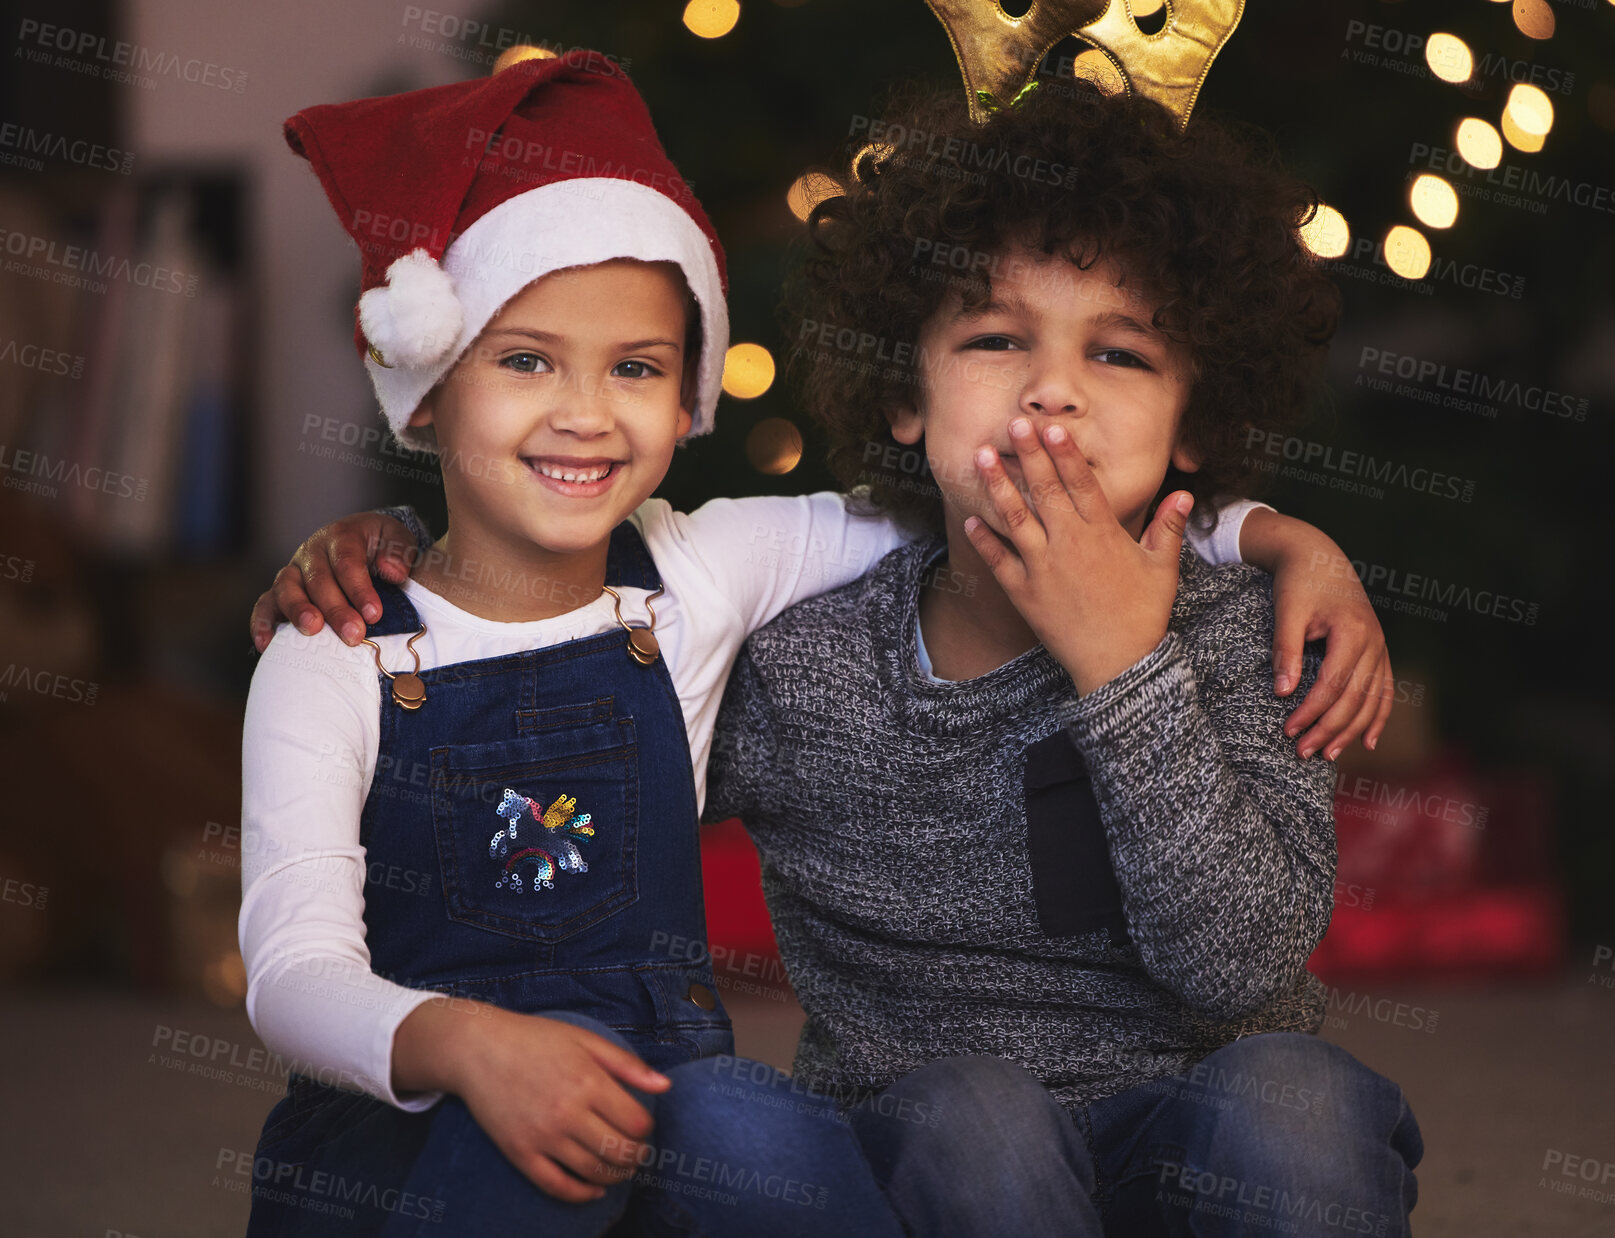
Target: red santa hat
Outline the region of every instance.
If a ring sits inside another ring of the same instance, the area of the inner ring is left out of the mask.
[[[306,108],[284,123],[292,150],[308,159],[362,257],[362,293],[357,308],[356,342],[392,431],[408,446],[431,450],[431,441],[406,426],[410,415],[505,303],[530,283],[552,271],[619,258],[678,263],[701,311],[702,347],[698,365],[692,435],[711,430],[728,340],[724,257],[711,222],[661,147],[644,102],[621,69],[598,52],[574,51],[559,57],[537,52],[484,78],[385,97]]]

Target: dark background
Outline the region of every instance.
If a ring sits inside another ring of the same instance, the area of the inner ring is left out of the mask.
[[[39,1046],[104,1016],[82,1002],[198,1001],[245,1026],[233,916],[239,895],[239,720],[254,661],[248,607],[301,537],[340,514],[389,502],[414,502],[441,529],[441,492],[425,463],[360,436],[382,425],[350,344],[358,265],[310,173],[283,147],[279,121],[304,105],[450,82],[488,69],[496,47],[463,32],[426,34],[423,12],[598,51],[627,63],[668,149],[713,218],[730,258],[732,339],[764,344],[783,363],[794,325],[780,307],[782,283],[801,253],[787,187],[811,167],[843,175],[857,117],[877,116],[891,82],[957,82],[945,32],[920,0],[745,0],[738,26],[714,41],[679,24],[680,5],[644,2],[508,4],[491,9],[300,1],[248,10],[179,0],[0,0],[0,268],[18,256],[9,237],[147,259],[197,277],[193,296],[115,278],[99,291],[0,269],[0,972],[14,1019],[6,1028],[37,1075]],[[1361,799],[1341,800],[1342,873],[1374,895],[1340,911],[1330,941],[1381,939],[1370,953],[1335,958],[1331,974],[1368,986],[1425,983],[1505,995],[1525,983],[1601,986],[1615,939],[1604,489],[1615,413],[1615,3],[1553,3],[1558,31],[1547,41],[1519,33],[1511,5],[1474,0],[1257,0],[1216,60],[1198,109],[1266,126],[1289,164],[1348,220],[1368,249],[1336,264],[1346,309],[1308,441],[1473,483],[1468,502],[1388,483],[1378,496],[1348,493],[1323,480],[1277,478],[1263,496],[1323,528],[1365,567],[1408,572],[1521,601],[1532,622],[1445,606],[1443,619],[1396,610],[1387,587],[1374,590],[1398,676],[1411,698],[1399,707],[1379,753],[1343,758],[1344,777],[1488,809],[1485,830],[1454,831],[1402,807],[1381,820]],[[1416,143],[1448,148],[1464,115],[1497,122],[1510,83],[1495,72],[1466,87],[1437,81],[1403,44],[1437,29],[1463,36],[1483,63],[1552,75],[1556,122],[1538,154],[1505,150],[1504,162],[1582,193],[1588,205],[1541,188],[1516,191],[1545,209],[1465,196],[1455,226],[1425,231],[1449,276],[1411,284],[1389,277],[1372,244],[1394,223],[1413,223],[1407,191]],[[724,398],[716,431],[678,455],[661,494],[687,509],[715,495],[799,492],[832,486],[822,445],[781,382],[758,400]],[[1365,347],[1568,395],[1580,418],[1498,399],[1494,418],[1371,390]],[[151,72],[152,86],[37,61],[37,22],[213,67],[240,89]],[[758,472],[746,456],[748,430],[767,417],[796,421],[807,440],[800,466],[780,476]],[[96,493],[90,485],[54,482],[54,493],[27,493],[34,467],[95,469],[145,482],[145,496]],[[15,134],[58,135],[112,155],[21,158]],[[1524,1182],[1543,1150],[1568,1136],[1527,1140],[1508,1171]],[[1520,296],[1499,295],[1463,280],[1523,281]],[[163,1015],[139,1014],[128,1059]],[[96,1215],[122,1233],[141,1211]],[[1535,910],[1475,910],[1495,895]]]

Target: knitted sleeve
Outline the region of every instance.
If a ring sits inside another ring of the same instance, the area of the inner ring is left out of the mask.
[[[415,539],[419,550],[423,553],[429,550],[434,543],[435,539],[419,515],[412,507],[402,505],[375,509],[377,514],[393,517],[404,524]]]
[[[1317,754],[1303,762],[1282,730],[1285,718],[1317,678],[1321,644],[1308,647],[1301,686],[1291,700],[1273,693],[1270,647],[1273,626],[1270,577],[1251,571],[1252,583],[1215,604],[1182,634],[1170,632],[1157,648],[1115,679],[1064,707],[1068,729],[1089,766],[1131,935],[1147,973],[1196,1009],[1222,1019],[1254,1013],[1296,985],[1331,916],[1336,858],[1333,810],[1334,766]],[[1202,679],[1194,671],[1185,643],[1201,649]]]
[[[702,819],[706,824],[741,816],[750,830],[757,825],[755,808],[766,801],[767,782],[776,776],[777,750],[766,689],[752,659],[749,641],[738,657],[725,690],[716,723],[707,769],[707,793]]]

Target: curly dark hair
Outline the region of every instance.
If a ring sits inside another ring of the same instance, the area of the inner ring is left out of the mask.
[[[1084,80],[1048,84],[980,127],[970,122],[961,91],[900,87],[870,143],[853,156],[842,194],[820,202],[808,216],[809,250],[787,302],[796,323],[789,367],[810,413],[830,437],[830,467],[848,488],[867,485],[872,504],[913,525],[939,527],[942,501],[922,451],[895,443],[884,411],[916,401],[921,327],[956,288],[971,306],[989,298],[991,268],[957,272],[934,261],[939,245],[954,254],[993,255],[1017,245],[1089,267],[1102,259],[1115,260],[1129,282],[1157,301],[1152,325],[1187,348],[1193,380],[1181,432],[1203,460],[1199,471],[1185,475],[1170,467],[1159,498],[1176,488],[1193,492],[1201,521],[1216,499],[1249,493],[1257,475],[1246,454],[1250,431],[1278,431],[1303,415],[1339,317],[1339,292],[1297,235],[1319,206],[1315,193],[1281,168],[1269,135],[1198,112],[1183,132],[1159,104],[1137,97],[1105,95]]]

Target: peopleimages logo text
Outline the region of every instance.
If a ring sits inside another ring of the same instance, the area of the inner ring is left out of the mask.
[[[1494,377],[1478,371],[1364,345],[1359,356],[1358,369],[1394,377],[1483,400],[1494,401],[1576,422],[1585,422],[1590,404],[1588,399],[1513,379]]]
[[[0,252],[26,262],[42,262],[64,271],[79,272],[99,279],[121,279],[140,287],[194,296],[199,277],[147,262],[134,262],[125,256],[105,255],[81,245],[64,244],[54,239],[7,229],[0,227]]]
[[[248,78],[247,71],[119,40],[110,40],[104,35],[25,18],[19,22],[18,44],[32,44],[43,53],[53,51],[82,60],[90,60],[134,74],[151,74],[157,77],[168,77],[239,94],[245,90]]]

